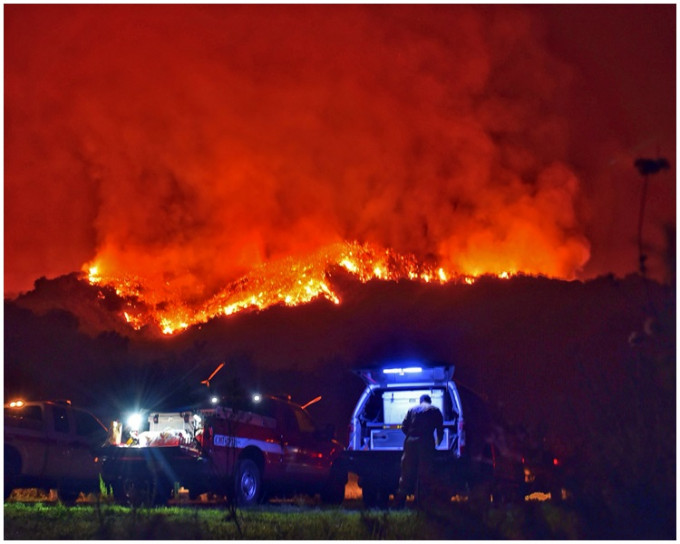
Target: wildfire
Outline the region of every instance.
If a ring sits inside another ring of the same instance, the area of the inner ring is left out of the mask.
[[[95,262],[84,266],[90,283],[111,286],[127,304],[122,316],[129,325],[137,330],[148,324],[154,324],[165,334],[172,334],[221,315],[229,316],[248,309],[262,310],[274,305],[297,306],[322,297],[335,304],[340,304],[341,300],[328,281],[328,274],[335,268],[342,269],[362,282],[373,280],[394,281],[407,280],[441,284],[456,281],[471,285],[480,274],[462,274],[420,262],[413,256],[399,254],[391,250],[354,242],[333,244],[305,258],[290,257],[262,264],[256,267],[247,275],[233,282],[205,301],[188,300],[168,281],[155,285],[147,278],[122,275],[107,271],[103,263]],[[512,273],[504,271],[495,275],[508,279]]]

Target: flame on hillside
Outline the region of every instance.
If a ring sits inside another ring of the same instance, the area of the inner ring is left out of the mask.
[[[156,324],[164,334],[172,334],[215,317],[231,315],[246,310],[262,310],[274,305],[297,306],[322,297],[338,305],[341,301],[328,279],[329,273],[337,266],[363,282],[374,280],[394,281],[403,280],[442,284],[452,281],[473,284],[479,273],[468,274],[447,270],[440,266],[423,263],[411,255],[403,255],[391,250],[354,242],[333,244],[303,258],[290,257],[258,265],[248,274],[233,282],[208,299],[201,300],[186,298],[179,287],[168,281],[155,283],[148,278],[129,275],[118,275],[105,269],[96,261],[84,267],[90,283],[114,287],[118,295],[128,302],[122,316],[135,330],[150,324]],[[501,278],[508,278],[518,271],[500,270],[491,273]]]

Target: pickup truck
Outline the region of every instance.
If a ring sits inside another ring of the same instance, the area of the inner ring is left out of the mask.
[[[100,463],[96,451],[107,439],[107,428],[90,412],[74,407],[67,401],[48,401],[32,402],[14,401],[4,405],[4,499],[8,498],[14,488],[33,488],[56,489],[62,502],[75,502],[80,492],[90,492],[99,490]]]
[[[130,432],[130,437],[105,447],[102,454],[102,475],[105,485],[111,486],[116,501],[125,504],[165,504],[172,496],[175,489],[186,488],[192,498],[205,493],[226,496],[239,506],[255,505],[268,496],[283,496],[296,493],[319,494],[323,502],[337,504],[343,501],[347,474],[340,456],[344,446],[332,438],[332,430],[318,428],[306,410],[287,399],[262,395],[255,395],[237,407],[221,403],[207,408],[175,412],[149,412],[147,418],[148,430]]]

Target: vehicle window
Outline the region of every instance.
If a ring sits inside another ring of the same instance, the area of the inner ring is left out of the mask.
[[[290,407],[286,405],[281,405],[281,414],[282,416],[284,429],[293,432],[297,432],[299,429],[296,417]]]
[[[25,406],[18,408],[9,408],[5,410],[5,427],[17,427],[26,429],[41,430],[43,429],[43,415],[41,406]]]
[[[312,433],[315,431],[316,427],[312,419],[307,413],[297,407],[295,410],[294,408],[294,413],[297,423],[299,430],[304,433]]]
[[[275,418],[275,412],[273,403],[267,398],[264,398],[257,402],[252,401],[248,404],[247,410],[262,416],[271,418]]]
[[[98,420],[88,413],[78,410],[74,410],[75,421],[76,425],[76,434],[85,437],[90,437],[97,434],[106,433],[106,430]]]
[[[56,432],[65,433],[69,433],[70,427],[68,418],[68,414],[66,408],[54,406],[53,409],[53,418],[54,428]]]
[[[382,423],[383,419],[383,410],[382,393],[378,391],[371,393],[364,408],[363,417],[368,423]]]

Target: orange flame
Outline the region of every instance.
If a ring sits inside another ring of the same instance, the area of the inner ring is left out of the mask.
[[[353,242],[332,244],[304,258],[290,257],[262,264],[252,269],[251,273],[233,282],[212,296],[202,300],[191,300],[170,282],[154,282],[149,278],[117,274],[114,270],[108,271],[103,261],[94,261],[83,266],[90,283],[111,286],[128,303],[121,316],[137,331],[146,325],[154,324],[165,334],[172,334],[219,316],[228,316],[249,309],[263,310],[273,305],[297,306],[322,297],[337,305],[342,301],[328,280],[328,274],[336,267],[342,269],[362,282],[373,280],[393,281],[404,280],[443,284],[452,281],[472,284],[480,274],[460,274],[440,266],[424,264],[411,255],[402,255],[388,249],[381,249],[372,245]],[[507,278],[513,274],[504,270],[497,276]]]

